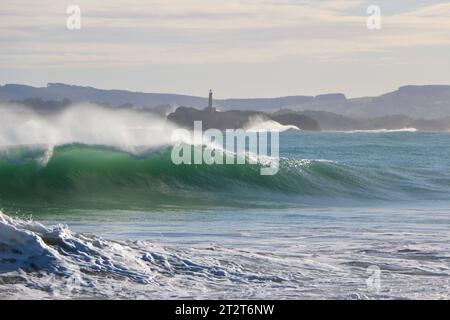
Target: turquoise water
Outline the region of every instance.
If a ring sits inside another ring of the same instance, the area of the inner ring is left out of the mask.
[[[5,248],[18,249],[15,244],[1,237],[0,297],[4,291],[10,296],[49,298],[89,297],[124,298],[336,298],[341,299],[450,298],[450,134],[409,132],[363,133],[312,133],[289,131],[280,135],[280,172],[274,177],[259,176],[259,166],[176,166],[171,163],[169,150],[161,149],[133,155],[108,147],[73,145],[55,148],[47,161],[41,162],[48,150],[40,146],[3,149],[0,153],[0,205],[2,212],[17,219],[12,221],[4,214],[1,232],[22,239],[32,233],[43,241],[30,249],[19,259]],[[372,270],[379,270],[379,286],[371,284]],[[73,287],[66,284],[74,276],[77,280]],[[25,222],[30,214],[35,222]],[[12,256],[16,261],[7,265]],[[57,227],[62,222],[69,227]],[[37,258],[37,252],[46,259]]]

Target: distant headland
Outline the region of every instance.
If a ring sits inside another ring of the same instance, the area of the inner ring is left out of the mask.
[[[414,128],[425,131],[450,131],[450,85],[404,86],[395,91],[374,97],[365,97],[348,99],[343,93],[334,93],[315,96],[293,96],[270,98],[226,99],[213,99],[213,91],[203,97],[173,94],[134,92],[122,90],[108,90],[58,83],[50,83],[45,87],[35,87],[18,84],[7,84],[0,87],[0,103],[21,104],[43,113],[57,112],[73,104],[88,102],[111,108],[128,108],[146,112],[154,112],[168,117],[168,119],[188,128],[195,119],[204,121],[205,128],[212,127],[220,129],[241,127],[253,117],[276,121],[284,125],[293,125],[305,130],[321,130],[340,131]]]

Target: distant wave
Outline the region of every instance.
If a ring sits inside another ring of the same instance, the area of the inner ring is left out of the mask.
[[[415,132],[419,131],[415,128],[401,128],[399,129],[384,129],[366,130],[357,130],[347,131],[343,131],[341,132],[352,133],[386,133],[405,132]]]

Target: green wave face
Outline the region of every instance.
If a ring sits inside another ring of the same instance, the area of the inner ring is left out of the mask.
[[[279,173],[273,176],[261,176],[260,171],[261,165],[174,165],[171,160],[171,152],[170,148],[137,156],[121,151],[105,147],[78,145],[57,147],[50,156],[43,147],[22,147],[0,151],[0,207],[22,209],[35,206],[102,209],[107,208],[132,209],[154,207],[235,206],[260,206],[301,205],[307,203],[336,202],[342,200],[366,201],[370,199],[388,200],[395,198],[413,198],[417,193],[435,193],[440,186],[414,186],[415,182],[409,177],[400,175],[393,171],[348,166],[331,162],[293,158],[281,158]]]

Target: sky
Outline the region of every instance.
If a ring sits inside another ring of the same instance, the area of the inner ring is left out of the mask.
[[[15,83],[43,86],[52,81],[108,89],[123,89],[135,91],[173,93],[206,96],[211,87],[218,98],[237,97],[269,97],[293,95],[313,95],[336,92],[344,93],[349,97],[375,96],[411,84],[450,84],[450,1],[420,0],[218,0],[69,0],[18,0],[12,1],[0,0],[0,84]],[[367,7],[377,5],[381,10],[381,29],[371,30],[367,27]],[[66,11],[70,5],[77,5],[81,11],[81,30],[69,30],[66,24],[70,15]]]

